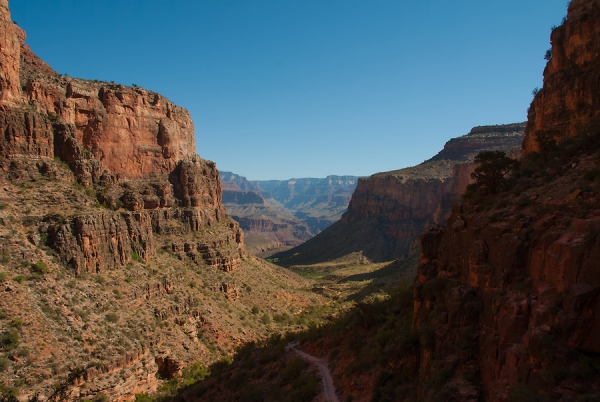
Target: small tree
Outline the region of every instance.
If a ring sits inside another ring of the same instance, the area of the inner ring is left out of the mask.
[[[505,176],[517,166],[517,161],[506,156],[505,152],[499,151],[483,151],[478,154],[473,161],[479,165],[471,175],[471,177],[476,182],[468,186],[467,191],[477,190],[485,194],[496,194],[505,180]]]

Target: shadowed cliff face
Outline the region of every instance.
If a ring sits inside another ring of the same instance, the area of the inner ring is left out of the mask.
[[[472,162],[475,155],[482,150],[502,150],[507,152],[520,145],[523,137],[524,123],[511,125],[476,127],[467,135],[450,140],[439,154],[419,165],[391,172],[378,173],[368,178],[360,178],[347,210],[339,221],[314,238],[288,252],[273,255],[284,265],[314,263],[337,258],[353,252],[362,252],[364,256],[374,261],[389,261],[406,254],[426,226],[442,222],[448,216],[451,206],[457,201],[471,179],[470,175],[475,167]]]
[[[598,168],[600,95],[600,2],[572,0],[566,21],[552,32],[552,57],[544,71],[544,86],[535,98],[529,113],[521,169],[509,179],[512,189],[492,196],[464,202],[454,208],[445,228],[432,229],[421,236],[421,259],[415,284],[413,324],[415,331],[427,331],[431,336],[420,352],[420,395],[425,399],[447,394],[462,400],[594,400],[599,398],[600,360],[600,273],[597,262],[600,255],[598,230],[600,224]],[[435,389],[428,386],[442,371],[446,380]]]
[[[550,36],[552,55],[544,71],[544,84],[529,108],[527,128],[523,148],[524,154],[540,150],[540,147],[552,140],[559,142],[567,138],[571,138],[588,128],[590,123],[594,122],[595,127],[600,126],[600,60],[597,55],[600,44],[600,13],[597,0],[572,0],[569,6],[568,17],[563,24],[553,30]]]

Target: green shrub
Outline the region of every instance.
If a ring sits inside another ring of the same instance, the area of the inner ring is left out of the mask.
[[[38,260],[32,267],[33,271],[38,273],[43,274],[50,272],[49,268],[47,266],[42,260]]]
[[[264,324],[265,325],[267,325],[271,323],[271,318],[268,314],[264,313],[260,318],[260,322]]]
[[[517,383],[511,391],[508,396],[508,402],[535,402],[540,400],[538,394],[526,385],[522,383]]]
[[[131,255],[131,259],[137,262],[143,262],[143,260],[137,252],[132,250],[130,254]]]
[[[14,328],[19,329],[24,325],[24,321],[21,318],[17,317],[11,321],[10,326]]]
[[[14,329],[8,332],[4,333],[1,338],[2,345],[5,350],[11,350],[16,348],[20,341],[20,337],[18,331]]]
[[[475,182],[467,187],[467,191],[478,192],[485,194],[497,194],[506,180],[505,176],[513,170],[518,165],[517,161],[506,156],[506,153],[499,151],[482,151],[475,157],[474,162],[479,165],[471,175]]]
[[[27,276],[23,275],[18,275],[14,277],[13,276],[13,280],[19,283],[21,283],[26,280],[27,280]]]
[[[4,248],[0,254],[0,264],[5,264],[9,262],[11,258],[9,252],[5,249]]]

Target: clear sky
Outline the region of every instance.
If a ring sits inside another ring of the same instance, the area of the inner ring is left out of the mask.
[[[551,25],[559,25],[566,14],[567,0],[118,0],[9,0],[12,17],[28,34],[27,44],[59,73],[77,77],[134,84],[160,93],[189,110],[195,123],[197,151],[202,158],[214,160],[220,170],[231,171],[254,180],[323,177],[331,174],[364,176],[417,164],[437,153],[448,139],[468,133],[472,126],[524,121],[534,87],[541,87]]]

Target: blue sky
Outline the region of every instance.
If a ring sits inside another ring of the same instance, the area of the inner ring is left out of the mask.
[[[551,25],[559,25],[566,14],[567,0],[169,0],[10,0],[11,17],[27,32],[30,48],[60,73],[85,78],[135,84],[160,93],[189,110],[195,123],[197,151],[202,158],[214,160],[220,170],[231,171],[254,180],[323,177],[331,174],[364,176],[417,164],[437,153],[448,139],[468,133],[472,126],[524,121],[533,88],[541,86]]]

